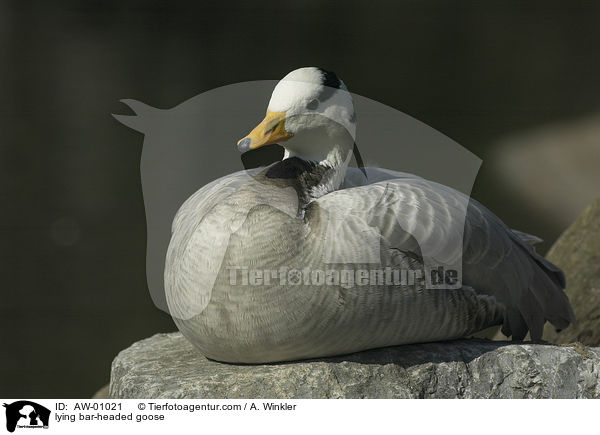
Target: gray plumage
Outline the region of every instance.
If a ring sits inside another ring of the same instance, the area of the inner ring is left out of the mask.
[[[458,338],[496,324],[502,324],[504,333],[521,340],[530,329],[533,338],[540,338],[544,322],[549,320],[560,329],[575,319],[563,290],[564,278],[561,271],[535,252],[524,236],[510,230],[494,215],[480,204],[447,187],[409,175],[368,169],[370,178],[384,180],[332,192],[300,208],[295,178],[267,178],[268,168],[224,177],[201,189],[184,204],[175,218],[165,273],[168,301],[178,327],[207,357],[223,361],[252,363],[299,359],[340,354],[377,347]],[[399,269],[422,268],[413,235],[418,233],[421,244],[433,237],[441,255],[450,259],[458,243],[452,233],[466,198],[468,205],[464,236],[463,287],[455,290],[427,289],[422,286],[384,286],[345,288],[341,286],[231,285],[229,266],[252,265],[258,269],[276,269],[283,265],[301,270],[351,267],[355,269],[392,266]],[[332,248],[343,255],[365,248],[366,230],[379,234],[382,241],[381,264],[330,265],[322,261],[324,251]],[[209,301],[201,300],[201,285],[213,287]],[[326,226],[336,223],[333,244]],[[347,180],[357,175],[350,169]]]

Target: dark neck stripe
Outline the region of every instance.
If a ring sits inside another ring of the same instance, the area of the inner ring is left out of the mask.
[[[312,189],[319,185],[327,182],[334,174],[334,168],[330,166],[304,160],[297,157],[290,157],[272,165],[263,173],[268,182],[278,185],[286,185],[295,189],[299,199],[299,208],[303,208],[310,202]]]
[[[305,160],[295,157],[291,157],[275,163],[269,167],[265,174],[266,178],[293,179],[297,179],[306,174],[314,171],[319,166],[318,163]]]

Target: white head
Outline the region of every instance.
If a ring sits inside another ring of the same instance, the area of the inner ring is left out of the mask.
[[[307,67],[292,71],[277,84],[272,94],[265,119],[247,136],[238,142],[238,149],[243,152],[277,142],[286,149],[285,158],[295,156],[311,161],[338,160],[329,162],[336,165],[347,161],[353,148],[356,128],[353,100],[343,82],[333,73],[314,67]]]

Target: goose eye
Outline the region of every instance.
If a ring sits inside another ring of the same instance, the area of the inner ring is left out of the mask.
[[[306,106],[308,110],[314,110],[318,108],[319,103],[317,99],[313,99]]]

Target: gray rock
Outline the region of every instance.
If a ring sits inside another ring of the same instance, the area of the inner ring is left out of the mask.
[[[296,362],[261,365],[233,365],[207,360],[178,333],[156,335],[136,343],[119,353],[112,365],[110,388],[110,398],[576,398],[600,398],[600,348],[587,348],[581,345],[569,347],[535,344],[514,344],[477,339],[403,346],[379,349],[338,357]]]
[[[548,252],[547,258],[564,270],[567,280],[566,292],[571,302],[577,318],[577,324],[557,333],[547,324],[544,333],[544,338],[554,343],[569,343],[577,341],[590,346],[600,346],[600,200],[593,202],[570,227],[565,231]]]

